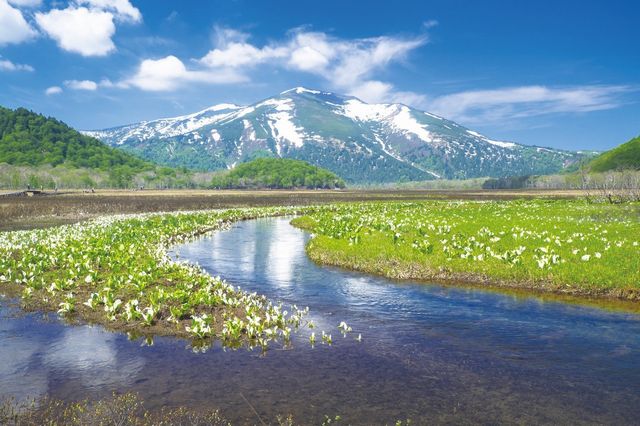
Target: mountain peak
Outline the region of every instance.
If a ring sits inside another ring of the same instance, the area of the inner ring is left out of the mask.
[[[299,94],[307,93],[316,95],[324,93],[328,93],[329,92],[324,92],[317,90],[307,88],[300,86],[299,86],[284,91],[280,93],[281,95],[286,94],[294,93]]]

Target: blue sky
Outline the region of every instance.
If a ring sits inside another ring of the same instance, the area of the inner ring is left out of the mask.
[[[640,6],[638,1],[470,1],[452,0],[424,1],[251,1],[61,0],[0,0],[0,105],[11,107],[23,106],[60,119],[79,129],[104,128],[143,120],[185,114],[220,102],[251,103],[298,85],[355,95],[369,102],[400,102],[445,116],[493,138],[568,149],[607,149],[640,134],[640,52],[637,28],[640,21]]]

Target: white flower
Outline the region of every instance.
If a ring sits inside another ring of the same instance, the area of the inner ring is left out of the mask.
[[[582,262],[583,261],[585,261],[585,262],[590,260],[591,256],[591,255],[586,254],[581,257]]]

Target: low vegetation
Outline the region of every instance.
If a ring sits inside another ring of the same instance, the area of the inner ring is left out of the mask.
[[[37,166],[18,166],[6,164],[0,164],[0,188],[12,190],[23,190],[27,188],[48,190],[83,189],[109,189],[113,188],[126,189],[184,189],[205,188],[204,182],[209,180],[212,173],[198,173],[182,169],[173,169],[165,167],[155,167],[149,170],[133,173],[123,173],[86,168],[78,168],[63,164],[54,167],[48,164]]]
[[[215,188],[262,188],[281,189],[304,188],[310,189],[323,188],[328,189],[345,187],[344,181],[333,173],[327,170],[312,165],[304,161],[278,158],[260,158],[240,165],[229,171],[220,173],[212,178],[211,186]]]
[[[302,211],[294,208],[263,208],[213,211],[194,213],[157,214],[106,217],[84,223],[40,230],[0,233],[0,289],[21,296],[25,308],[54,311],[70,319],[77,318],[102,324],[118,330],[194,338],[194,347],[198,350],[209,347],[213,338],[221,339],[226,346],[236,347],[245,343],[265,349],[273,340],[288,344],[292,331],[303,324],[304,310],[292,306],[288,311],[280,305],[272,305],[265,297],[244,292],[208,274],[196,266],[172,261],[166,254],[168,247],[209,231],[221,228],[234,221],[269,215],[292,214]]]
[[[420,203],[377,203],[337,205],[331,211],[323,210],[294,220],[294,224],[310,230],[315,236],[307,246],[308,256],[320,263],[346,267],[391,277],[444,281],[460,281],[501,286],[520,287],[573,294],[615,297],[640,300],[640,206],[636,204],[590,204],[581,200],[532,200],[503,202],[435,201]]]

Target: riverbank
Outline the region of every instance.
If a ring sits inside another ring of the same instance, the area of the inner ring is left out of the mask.
[[[24,309],[58,313],[71,321],[79,320],[103,325],[108,329],[147,335],[167,335],[192,339],[199,345],[207,346],[215,337],[230,346],[238,346],[246,342],[251,346],[267,347],[269,342],[277,339],[286,343],[292,330],[299,325],[304,312],[294,309],[289,315],[279,306],[274,306],[264,297],[244,292],[208,274],[195,265],[175,262],[168,258],[167,251],[171,246],[193,239],[205,233],[222,229],[234,222],[258,217],[300,213],[300,208],[258,208],[106,217],[78,224],[38,230],[0,233],[0,290],[9,296],[20,297]]]
[[[341,267],[397,279],[405,279],[496,288],[512,288],[592,298],[605,298],[640,301],[640,207],[636,204],[615,205],[586,203],[579,200],[521,200],[494,202],[455,201],[432,201],[420,203],[384,203],[337,206],[333,212],[322,211],[296,219],[291,223],[316,234],[305,249],[310,258],[320,264]]]

